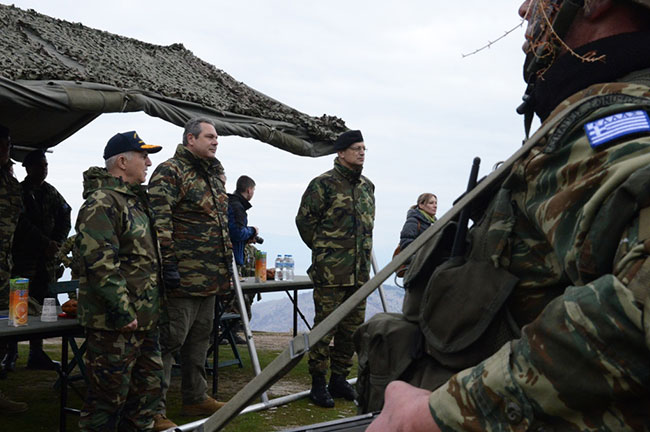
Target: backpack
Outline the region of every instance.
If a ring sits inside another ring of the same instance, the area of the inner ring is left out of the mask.
[[[403,264],[402,264],[395,273],[397,277],[402,278],[404,277],[408,268],[408,262]],[[399,243],[393,253],[392,258],[395,258],[401,251],[401,247]],[[421,224],[419,220],[417,222],[417,229],[418,233],[420,232]]]

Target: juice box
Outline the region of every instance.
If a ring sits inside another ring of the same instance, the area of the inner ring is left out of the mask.
[[[266,252],[262,251],[256,251],[255,272],[255,282],[266,282],[267,278],[266,277]]]
[[[9,326],[20,326],[27,325],[28,319],[28,293],[29,279],[25,278],[10,279],[9,317]]]

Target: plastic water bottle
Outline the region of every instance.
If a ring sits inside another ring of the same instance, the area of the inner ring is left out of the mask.
[[[278,254],[275,260],[275,272],[274,279],[275,281],[279,281],[283,280],[284,274],[285,273],[284,268],[284,262],[281,254]]]
[[[294,268],[295,264],[291,254],[285,256],[284,260],[285,262],[285,268],[284,273],[286,274],[283,274],[284,280],[293,281],[294,279]]]

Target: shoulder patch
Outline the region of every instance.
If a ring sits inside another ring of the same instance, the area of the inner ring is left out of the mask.
[[[588,123],[583,126],[586,133],[591,147],[595,148],[624,136],[637,133],[650,132],[650,120],[647,112],[640,110],[635,110],[614,114]]]

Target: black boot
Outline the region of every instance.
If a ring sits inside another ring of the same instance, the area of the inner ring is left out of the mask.
[[[331,408],[335,405],[332,397],[328,391],[325,384],[325,375],[321,374],[313,374],[312,377],[312,387],[309,396],[310,399],[315,405],[327,408]]]
[[[27,364],[27,369],[38,370],[56,370],[57,364],[51,360],[49,356],[43,351],[42,346],[42,339],[38,340],[30,340],[30,349]]]
[[[329,392],[332,397],[339,398],[343,398],[347,400],[352,401],[357,399],[357,394],[353,386],[348,383],[345,376],[337,374],[332,373],[329,383],[328,388]]]
[[[15,370],[16,361],[18,357],[17,342],[12,342],[7,345],[7,351],[6,355],[2,359],[2,367],[5,371],[10,372]]]

